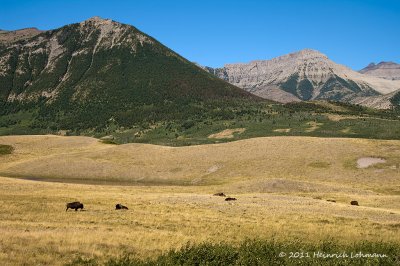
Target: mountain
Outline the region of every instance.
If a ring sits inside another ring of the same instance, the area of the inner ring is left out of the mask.
[[[26,39],[33,37],[41,33],[43,31],[41,31],[36,28],[27,28],[25,29],[10,31],[0,30],[0,45],[3,44],[11,43],[19,40]]]
[[[154,122],[163,117],[182,117],[208,110],[204,102],[234,99],[258,100],[257,97],[211,75],[144,33],[132,26],[105,19],[95,17],[82,22],[65,26],[58,29],[40,32],[34,29],[10,32],[1,31],[0,56],[0,115],[8,115],[23,112],[29,113],[34,121],[31,127],[38,128],[69,129],[104,128],[112,121],[121,126],[128,126],[145,121]]]
[[[374,96],[361,98],[357,98],[353,100],[353,103],[378,109],[388,109],[396,106],[400,106],[400,90],[396,90],[396,91],[383,95]]]
[[[391,81],[361,74],[350,69],[342,65],[337,64],[332,61],[325,55],[315,50],[306,49],[300,51],[268,60],[253,61],[249,63],[228,64],[221,68],[216,68],[204,67],[205,70],[232,84],[261,97],[281,102],[287,102],[309,100],[332,100],[350,102],[368,97],[383,95],[394,91],[400,88],[400,81]]]
[[[367,75],[386,79],[393,80],[400,80],[400,64],[397,64],[393,62],[381,62],[377,64],[371,63],[366,67],[359,71],[361,73]]]

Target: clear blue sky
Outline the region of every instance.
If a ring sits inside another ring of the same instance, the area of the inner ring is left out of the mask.
[[[226,63],[245,62],[257,59],[268,59],[305,48],[310,48],[319,50],[335,61],[358,70],[371,62],[390,61],[400,62],[400,0],[286,0],[269,1],[255,0],[239,1],[229,0],[173,0],[169,1],[145,0],[113,0],[108,1],[70,0],[61,1],[55,0],[0,0],[0,29],[12,30],[27,27],[36,27],[42,29],[52,29],[67,24],[79,22],[95,15],[133,25],[190,60],[205,65],[216,67]]]

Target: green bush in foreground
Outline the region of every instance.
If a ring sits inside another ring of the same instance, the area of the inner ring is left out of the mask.
[[[206,243],[194,246],[188,245],[181,249],[176,251],[172,250],[154,259],[146,260],[141,260],[132,255],[125,255],[121,257],[108,259],[105,263],[98,263],[92,259],[86,259],[78,258],[69,265],[95,265],[118,266],[147,265],[353,265],[400,265],[400,248],[399,244],[379,242],[363,242],[345,246],[329,241],[316,244],[318,245],[302,244],[297,242],[283,243],[278,243],[273,241],[253,240],[244,242],[238,246],[220,243],[216,244]]]
[[[13,150],[13,147],[8,145],[1,145],[0,143],[0,155],[2,155],[11,154]]]

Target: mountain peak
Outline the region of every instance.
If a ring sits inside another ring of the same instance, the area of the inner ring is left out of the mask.
[[[80,25],[92,25],[94,24],[95,26],[108,25],[115,23],[117,23],[116,22],[110,19],[105,19],[98,16],[95,16],[81,22]]]
[[[241,65],[243,66],[248,65],[255,65],[259,64],[263,65],[268,64],[279,62],[286,62],[290,61],[291,63],[289,64],[296,64],[296,62],[301,62],[305,60],[310,60],[319,61],[317,62],[328,60],[328,57],[324,54],[318,51],[319,50],[309,49],[307,49],[309,48],[294,52],[280,56],[267,60],[255,60],[251,61],[248,63],[233,63],[225,64],[224,67],[229,67]]]
[[[319,51],[314,49],[306,48],[304,49],[303,49],[297,52],[293,52],[295,53],[304,54],[315,54],[322,55],[324,54]]]
[[[317,50],[307,48],[307,49],[300,50],[300,51],[289,54],[289,56],[297,56],[302,58],[303,59],[318,58],[322,58],[327,59],[328,57],[324,54]]]
[[[382,61],[377,64],[372,63],[367,66],[359,71],[360,73],[368,75],[382,78],[392,80],[400,80],[400,64],[395,63],[390,61]]]
[[[94,16],[84,21],[99,22],[103,22],[108,21],[111,19],[106,19],[102,18],[99,16]]]
[[[379,66],[389,66],[398,65],[396,63],[389,61],[381,61],[381,62],[376,65]]]

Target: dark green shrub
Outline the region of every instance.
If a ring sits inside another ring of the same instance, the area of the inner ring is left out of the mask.
[[[13,147],[9,145],[1,145],[0,143],[0,155],[2,155],[11,154],[13,150]]]
[[[172,250],[154,259],[146,260],[141,260],[132,255],[126,255],[116,258],[109,259],[104,265],[111,266],[156,265],[196,265],[200,266],[205,265],[261,265],[325,265],[339,266],[389,265],[399,265],[400,261],[400,246],[394,243],[374,242],[364,242],[356,243],[344,246],[332,241],[328,241],[312,244],[306,244],[296,241],[282,243],[271,240],[248,240],[237,246],[221,243],[214,244],[208,243],[197,245],[187,245],[179,250]],[[93,265],[91,264],[83,264],[87,261],[77,261],[76,265]],[[374,254],[379,254],[385,257],[374,257]],[[362,257],[357,257],[360,253],[358,252],[362,252]],[[370,253],[372,257],[365,257]]]

